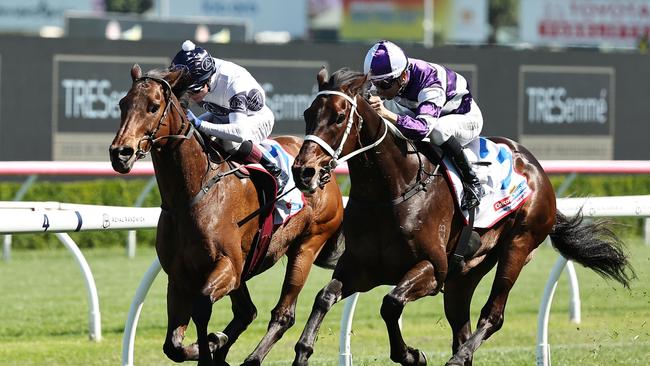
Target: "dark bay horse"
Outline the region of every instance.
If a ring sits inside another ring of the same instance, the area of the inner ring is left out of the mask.
[[[126,96],[120,101],[121,124],[110,147],[110,157],[114,170],[128,174],[136,160],[151,152],[162,203],[162,210],[157,228],[156,249],[162,267],[168,276],[167,300],[168,328],[163,348],[166,355],[174,361],[197,360],[199,365],[226,365],[226,353],[239,336],[255,318],[257,311],[250,297],[242,272],[258,228],[258,219],[238,225],[239,221],[260,208],[256,188],[250,179],[239,179],[224,161],[215,163],[209,159],[197,137],[198,133],[188,121],[175,93],[186,78],[183,70],[154,70],[143,76],[139,65],[131,68],[132,85]],[[343,217],[343,205],[339,189],[334,180],[316,194],[306,198],[305,207],[275,232],[257,274],[268,269],[284,255],[289,259],[279,301],[273,310],[267,333],[246,360],[244,365],[259,365],[275,343],[295,321],[295,308],[298,295],[304,285],[313,263],[332,268],[338,256],[334,250]],[[227,295],[231,298],[233,318],[222,333],[208,333],[207,329],[212,310],[212,304]],[[301,145],[301,139],[286,136],[275,139],[294,157]],[[191,317],[197,328],[197,342],[187,346],[182,343]],[[208,189],[203,189],[215,176],[218,182]],[[204,195],[200,200],[193,199],[202,190]]]
[[[490,228],[481,230],[481,246],[457,273],[449,272],[449,263],[465,222],[453,199],[446,179],[436,172],[438,161],[430,161],[414,149],[413,143],[397,137],[364,99],[367,83],[365,75],[344,69],[338,71],[329,78],[324,68],[318,75],[319,92],[305,114],[307,137],[293,165],[294,178],[298,187],[306,193],[316,194],[335,164],[355,155],[348,162],[351,184],[343,225],[346,247],[335,268],[331,282],[320,291],[315,300],[311,315],[297,344],[294,365],[307,365],[322,320],[333,304],[356,292],[365,292],[379,285],[395,285],[382,301],[380,313],[387,327],[391,360],[402,365],[426,365],[424,353],[405,344],[398,322],[406,303],[444,291],[444,311],[453,333],[452,356],[447,365],[471,365],[476,349],[502,326],[507,298],[524,265],[532,258],[533,251],[549,234],[555,248],[564,256],[628,287],[634,274],[618,239],[603,222],[584,223],[581,214],[568,218],[556,210],[556,199],[550,182],[539,163],[524,146],[505,138],[490,138],[496,142],[506,144],[513,151],[513,169],[525,176],[533,193],[523,205]],[[483,307],[475,331],[470,326],[470,301],[479,281],[496,265],[496,274],[489,297]],[[427,189],[413,191],[421,183],[425,183]]]

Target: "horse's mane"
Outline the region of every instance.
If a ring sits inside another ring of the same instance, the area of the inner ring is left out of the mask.
[[[348,89],[351,85],[356,86],[361,79],[365,77],[363,73],[346,68],[341,68],[333,73],[329,79],[326,86],[330,89],[340,88],[341,89]],[[364,86],[365,82],[360,85]]]
[[[186,108],[189,102],[187,97],[186,90],[188,85],[191,84],[191,80],[190,75],[186,67],[167,67],[165,68],[157,68],[147,71],[144,75],[144,77],[148,77],[164,79],[169,80],[168,77],[171,73],[179,72],[180,74],[175,81],[172,86],[172,91],[179,101],[180,101],[184,108]]]

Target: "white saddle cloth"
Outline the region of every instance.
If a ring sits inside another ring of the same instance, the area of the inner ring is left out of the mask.
[[[489,165],[473,164],[473,168],[486,193],[476,211],[474,226],[478,228],[489,228],[507,215],[521,206],[528,198],[532,192],[524,176],[513,170],[512,153],[510,148],[503,144],[497,144],[480,136],[465,147],[464,151],[470,163],[490,163]],[[447,169],[457,201],[461,203],[461,197],[463,193],[463,187],[462,182],[453,164],[446,157],[443,161]],[[467,211],[462,211],[467,221],[469,216]]]
[[[285,223],[289,218],[297,213],[303,208],[305,203],[303,194],[299,189],[293,189],[295,186],[291,170],[295,158],[289,154],[283,149],[279,143],[274,140],[266,139],[261,144],[276,160],[279,167],[290,177],[282,192],[278,192],[279,195],[290,190],[292,191],[282,197],[275,203],[274,218],[274,225]]]

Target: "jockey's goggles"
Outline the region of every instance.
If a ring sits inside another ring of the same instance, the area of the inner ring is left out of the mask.
[[[201,84],[195,85],[188,87],[188,92],[192,94],[196,94],[200,92],[203,88],[205,85],[205,83]]]
[[[385,90],[391,88],[394,83],[397,79],[398,78],[388,78],[390,79],[386,79],[373,81],[370,82],[377,88]]]

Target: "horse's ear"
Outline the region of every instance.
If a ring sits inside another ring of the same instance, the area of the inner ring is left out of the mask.
[[[137,63],[133,65],[131,69],[131,76],[133,81],[134,81],[142,76],[142,71],[139,65]]]
[[[319,86],[319,90],[323,90],[324,86],[328,79],[328,72],[325,66],[324,67],[323,65],[321,69],[317,75],[317,79]]]

